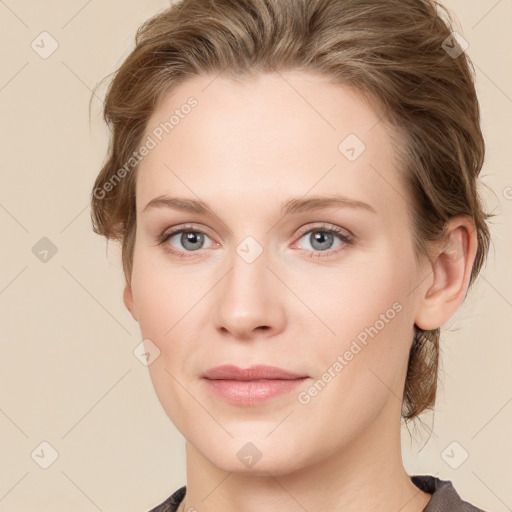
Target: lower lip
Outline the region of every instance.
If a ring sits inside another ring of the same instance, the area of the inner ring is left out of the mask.
[[[274,380],[244,381],[214,379],[203,379],[211,391],[229,402],[238,405],[244,405],[249,406],[261,404],[279,395],[291,392],[309,378],[305,378],[285,380],[284,379]]]

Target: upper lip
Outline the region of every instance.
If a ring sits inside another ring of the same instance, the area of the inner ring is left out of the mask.
[[[224,380],[230,380],[247,381],[263,379],[276,379],[289,380],[308,377],[307,375],[291,372],[278,367],[265,365],[257,365],[246,368],[242,368],[232,365],[223,365],[208,369],[202,375],[202,377],[207,379]]]

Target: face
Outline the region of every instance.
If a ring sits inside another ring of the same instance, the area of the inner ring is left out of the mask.
[[[149,351],[159,355],[148,367],[158,398],[172,422],[201,455],[225,471],[281,474],[317,462],[378,428],[398,428],[402,394],[418,301],[414,290],[421,278],[414,255],[409,207],[396,164],[390,136],[379,115],[356,91],[330,84],[321,76],[300,72],[288,72],[235,83],[220,77],[197,77],[181,85],[157,107],[145,131],[154,143],[138,168],[136,195],[137,226],[131,287],[125,289],[125,302],[138,322]],[[286,388],[280,379],[268,384],[222,382],[226,393],[247,392],[246,401],[229,399],[201,374],[225,363],[243,368],[255,365],[272,365],[304,377]],[[243,454],[253,452],[262,457],[252,468],[243,462]],[[283,391],[263,399],[260,394],[279,387]],[[174,113],[173,127],[161,129]],[[203,212],[192,201],[204,203]]]

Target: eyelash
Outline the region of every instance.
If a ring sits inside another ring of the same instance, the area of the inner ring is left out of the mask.
[[[332,234],[338,237],[345,245],[353,245],[355,241],[355,237],[353,235],[349,235],[339,228],[333,225],[323,224],[308,229],[300,230],[298,236],[298,241],[305,235],[312,232],[319,232]],[[196,229],[191,224],[174,228],[170,231],[166,231],[159,236],[158,237],[158,245],[162,245],[174,235],[185,232],[199,233],[208,236],[208,234],[203,231]],[[324,251],[316,251],[306,250],[309,256],[313,258],[319,259],[324,257],[328,257],[342,250],[342,248],[338,248]],[[178,251],[168,244],[163,249],[180,258],[189,258],[186,253],[200,252],[198,251]]]

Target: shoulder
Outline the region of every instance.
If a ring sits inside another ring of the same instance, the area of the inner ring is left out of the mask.
[[[461,499],[450,480],[442,480],[436,477],[429,475],[415,475],[410,477],[412,482],[420,489],[431,494],[432,498],[423,512],[485,512],[485,511]],[[163,502],[147,512],[175,512],[186,494],[186,486],[183,486],[177,490]]]
[[[177,509],[184,497],[186,492],[186,486],[183,486],[177,490],[163,502],[147,512],[176,512]]]
[[[423,512],[486,512],[481,509],[461,499],[450,480],[442,480],[436,477],[429,475],[415,475],[410,477],[412,482],[420,489],[433,495]]]

